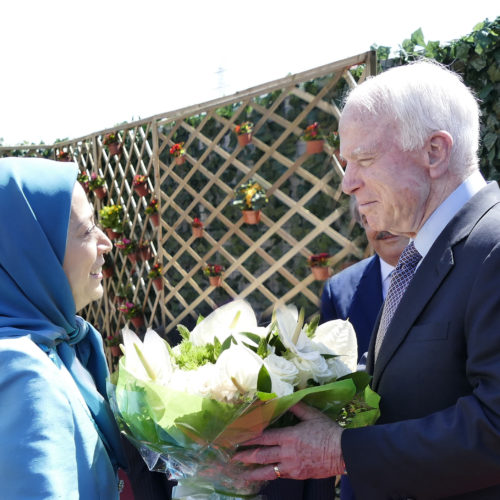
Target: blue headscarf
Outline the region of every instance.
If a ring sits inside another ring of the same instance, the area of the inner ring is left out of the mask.
[[[102,337],[91,325],[76,315],[75,305],[70,286],[63,267],[70,215],[72,194],[78,170],[76,164],[31,158],[0,158],[0,338],[28,337],[48,353],[55,351],[74,379],[94,418],[101,438],[107,449],[114,467],[125,464],[122,451],[119,432],[106,399],[105,381],[109,373],[102,346]]]

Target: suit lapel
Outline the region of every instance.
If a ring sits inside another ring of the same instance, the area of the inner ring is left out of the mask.
[[[428,253],[421,263],[400,302],[387,331],[375,364],[373,363],[374,335],[370,344],[369,355],[367,366],[368,371],[373,373],[372,387],[376,390],[384,370],[398,348],[405,339],[416,320],[444,279],[454,266],[453,246],[468,236],[480,218],[500,200],[500,191],[496,183],[491,183],[472,198],[453,218],[438,237]],[[377,331],[380,318],[380,313],[376,325]]]

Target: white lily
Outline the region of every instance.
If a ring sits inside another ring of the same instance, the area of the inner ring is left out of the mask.
[[[128,328],[122,329],[122,335],[124,346],[124,359],[125,369],[131,373],[137,378],[146,381],[152,381],[164,384],[168,383],[174,370],[174,365],[169,352],[165,341],[152,329],[148,329],[142,342],[136,334]]]
[[[257,326],[257,319],[253,310],[249,303],[243,300],[235,300],[218,308],[201,321],[193,330],[190,335],[190,341],[195,345],[213,344],[216,336],[222,344],[230,335],[237,336],[241,332],[251,332],[263,337],[267,334],[267,329]],[[245,342],[250,343],[246,338]]]

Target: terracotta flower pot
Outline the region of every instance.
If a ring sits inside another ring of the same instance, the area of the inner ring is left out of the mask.
[[[137,253],[134,252],[132,253],[127,254],[127,256],[132,263],[136,263],[138,258],[138,257]]]
[[[150,215],[150,219],[154,227],[158,227],[160,224],[160,218],[159,213],[154,213]]]
[[[108,148],[110,155],[117,155],[121,154],[121,143],[110,143],[112,144],[108,144]]]
[[[114,345],[110,347],[111,354],[115,357],[119,357],[121,355],[121,351],[119,346],[118,345]]]
[[[102,269],[102,273],[104,278],[111,278],[113,274],[113,267],[108,267],[110,268]]]
[[[130,318],[130,320],[134,326],[135,328],[139,328],[143,326],[144,324],[144,320],[143,316],[137,316],[133,318]]]
[[[324,266],[315,266],[310,268],[314,276],[315,280],[325,280],[329,278],[329,268]]]
[[[237,136],[238,140],[240,146],[243,147],[247,145],[251,142],[252,138],[252,134],[250,133],[246,133],[248,134],[242,134]]]
[[[243,218],[245,223],[248,224],[254,225],[259,223],[261,218],[261,211],[259,210],[243,210],[242,212]]]
[[[122,233],[115,232],[114,230],[110,228],[106,228],[106,233],[108,237],[110,240],[114,240],[117,239],[121,237]]]
[[[141,259],[145,261],[150,260],[153,256],[151,247],[150,247],[141,248],[141,249],[139,254]]]
[[[203,227],[196,227],[192,226],[192,234],[194,238],[202,238],[203,236]]]
[[[143,197],[148,195],[149,194],[149,190],[147,184],[140,184],[134,186],[134,189],[139,196]]]
[[[157,291],[161,291],[163,288],[163,278],[161,277],[157,277],[152,280],[154,286]]]
[[[323,150],[324,141],[322,140],[313,140],[311,141],[306,141],[306,152],[309,154],[314,154],[321,153]]]
[[[209,276],[210,285],[216,287],[220,287],[222,283],[222,276],[220,275],[218,276]]]
[[[186,160],[185,155],[183,155],[175,157],[175,162],[177,165],[181,165],[185,163]]]
[[[107,193],[107,191],[106,187],[102,186],[95,189],[94,188],[94,192],[98,199],[102,200],[102,199],[106,197]]]

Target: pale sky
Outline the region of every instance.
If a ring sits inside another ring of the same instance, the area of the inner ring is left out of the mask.
[[[476,24],[487,19],[494,20],[500,12],[497,0],[479,0],[468,2],[453,0],[421,0],[412,4],[394,0],[356,0],[352,1],[318,0],[253,0],[249,1],[227,0],[6,0],[1,9],[0,137],[5,145],[13,145],[23,141],[52,143],[57,138],[76,138],[107,128],[124,121],[147,117],[209,100],[369,50],[372,44],[391,46],[394,50],[418,28],[422,28],[426,40],[450,41],[470,33]]]

